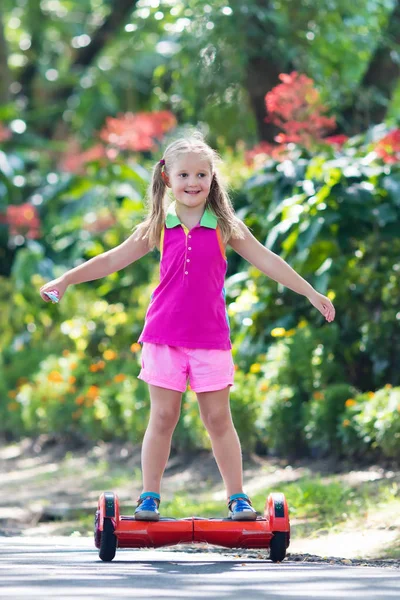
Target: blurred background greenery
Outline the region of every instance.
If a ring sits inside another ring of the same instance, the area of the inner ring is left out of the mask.
[[[145,215],[145,196],[152,166],[170,141],[197,128],[220,154],[236,211],[262,243],[281,256],[320,292],[329,296],[336,308],[336,320],[329,325],[304,297],[274,283],[230,250],[226,290],[236,370],[231,399],[233,417],[244,450],[279,456],[398,458],[400,454],[400,257],[400,0],[321,0],[317,3],[306,0],[216,0],[210,4],[202,0],[2,0],[0,13],[0,431],[4,441],[49,432],[73,438],[142,441],[150,404],[146,385],[136,378],[140,368],[139,337],[151,292],[158,283],[158,251],[103,279],[70,287],[59,306],[42,302],[38,288],[65,271],[122,242]],[[176,451],[212,447],[200,419],[195,394],[190,389],[184,394],[182,414],[172,442]]]

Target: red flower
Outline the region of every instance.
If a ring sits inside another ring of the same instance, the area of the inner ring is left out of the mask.
[[[386,163],[393,164],[400,161],[400,129],[395,129],[380,140],[375,147],[375,151],[380,158]]]
[[[300,144],[307,148],[311,147],[313,143],[321,141],[326,133],[336,127],[335,117],[328,117],[323,114],[328,110],[321,102],[319,92],[315,89],[313,80],[302,74],[294,72],[290,74],[280,74],[279,78],[283,82],[275,87],[265,96],[266,107],[269,114],[264,120],[274,123],[284,131],[274,139],[280,144],[293,143]]]
[[[106,124],[100,132],[100,138],[107,143],[117,147],[121,150],[142,151],[150,151],[156,149],[156,140],[161,140],[164,136],[166,132],[176,126],[177,121],[174,115],[169,111],[160,111],[158,112],[145,112],[120,114],[117,118],[109,117],[106,120]]]
[[[260,143],[255,146],[251,149],[245,152],[245,161],[247,165],[260,166],[268,157],[278,161],[286,159],[287,152],[286,148],[282,146],[271,144],[262,140]]]
[[[6,141],[6,140],[10,139],[12,135],[11,131],[7,128],[1,123],[0,124],[0,142]]]
[[[97,144],[82,152],[80,149],[80,145],[78,141],[73,138],[69,143],[67,152],[64,154],[59,162],[58,166],[60,170],[80,174],[85,174],[85,164],[89,162],[106,158],[106,148],[101,144]]]
[[[13,236],[20,234],[32,239],[36,239],[40,237],[40,221],[36,207],[28,203],[16,206],[11,204],[7,208],[6,215],[0,215],[0,222],[7,223],[9,226],[9,234]]]
[[[338,134],[338,135],[331,136],[324,138],[324,141],[332,145],[342,146],[349,138],[346,136],[342,134]]]

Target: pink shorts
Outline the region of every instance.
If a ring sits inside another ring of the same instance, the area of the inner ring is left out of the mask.
[[[141,355],[141,370],[138,377],[149,384],[182,392],[186,392],[188,377],[191,390],[198,392],[215,391],[233,385],[234,377],[234,365],[231,350],[205,349],[195,349],[144,342]]]

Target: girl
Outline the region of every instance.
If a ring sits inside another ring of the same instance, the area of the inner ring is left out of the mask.
[[[129,238],[117,247],[90,260],[40,288],[42,299],[49,301],[44,292],[57,290],[60,301],[68,285],[98,279],[124,268],[157,247],[161,256],[159,285],[153,292],[139,340],[142,344],[140,379],[148,383],[151,403],[150,416],[142,447],[143,491],[138,498],[134,517],[139,520],[159,520],[159,512],[161,479],[169,457],[172,435],[180,415],[182,395],[189,379],[191,388],[197,395],[201,418],[210,436],[213,453],[226,488],[229,516],[234,520],[255,520],[257,516],[250,499],[243,491],[242,460],[240,442],[231,417],[228,395],[234,379],[229,324],[225,304],[224,280],[227,268],[225,249],[227,245],[272,279],[307,297],[330,323],[336,313],[330,300],[319,293],[282,259],[257,241],[243,222],[236,217],[226,189],[220,180],[216,164],[220,157],[196,134],[188,139],[180,139],[168,145],[162,159],[155,165],[149,191],[150,207],[147,219],[137,227]]]

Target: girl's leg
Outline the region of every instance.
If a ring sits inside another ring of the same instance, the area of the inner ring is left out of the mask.
[[[221,390],[209,392],[197,393],[201,418],[210,436],[213,453],[225,485],[228,497],[234,494],[243,492],[243,483],[242,460],[241,448],[239,438],[233,423],[229,403],[229,386]]]
[[[143,492],[155,492],[160,494],[161,481],[170,453],[172,435],[179,420],[181,405],[182,392],[180,392],[152,385],[149,385],[150,398],[151,404],[150,413],[150,417],[143,441],[141,456],[143,483]]]

